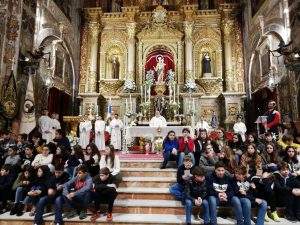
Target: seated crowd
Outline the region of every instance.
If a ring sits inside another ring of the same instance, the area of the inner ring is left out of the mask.
[[[29,215],[34,217],[33,224],[38,225],[43,224],[43,215],[45,210],[50,209],[46,206],[52,205],[55,213],[55,225],[59,225],[63,224],[63,218],[72,218],[79,215],[79,219],[85,219],[87,216],[87,209],[91,209],[92,214],[91,221],[94,222],[100,217],[100,204],[107,204],[107,221],[112,221],[113,204],[118,194],[116,190],[122,179],[120,172],[120,161],[112,145],[107,145],[104,150],[98,150],[97,146],[92,142],[83,150],[79,145],[71,147],[68,141],[62,134],[62,130],[57,130],[56,138],[51,142],[47,144],[39,132],[34,133],[30,139],[26,135],[22,134],[15,138],[12,134],[5,132],[1,135],[0,144],[0,164],[1,168],[0,177],[0,214],[9,211],[10,215],[22,216],[25,212],[29,211]]]
[[[245,143],[240,134],[236,133],[225,132],[221,129],[217,129],[209,133],[204,129],[199,129],[195,139],[191,138],[189,129],[184,128],[177,139],[174,131],[169,132],[163,143],[163,152],[164,160],[160,168],[165,169],[169,161],[176,161],[178,167],[176,183],[170,187],[171,194],[185,206],[186,214],[186,225],[191,224],[191,217],[193,206],[200,206],[202,210],[204,224],[217,225],[217,206],[231,206],[233,210],[238,225],[250,225],[254,215],[251,208],[257,208],[256,224],[261,225],[270,220],[279,221],[280,219],[277,213],[277,208],[285,208],[285,217],[291,221],[300,221],[300,168],[299,155],[300,151],[299,136],[295,137],[288,134],[279,134],[277,139],[273,133],[266,133],[258,139],[254,133],[247,133]]]

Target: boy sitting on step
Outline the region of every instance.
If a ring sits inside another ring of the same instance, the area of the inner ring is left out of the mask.
[[[193,206],[201,206],[203,211],[203,215],[204,225],[208,225],[210,220],[209,209],[208,201],[206,200],[208,192],[205,177],[205,173],[203,169],[203,168],[196,166],[192,172],[193,176],[192,181],[185,186],[185,191],[184,195],[185,199],[186,223],[187,225],[191,225],[191,218]]]
[[[217,225],[217,206],[220,205],[230,205],[231,199],[233,195],[232,180],[229,176],[225,174],[225,165],[221,162],[217,162],[215,165],[215,171],[207,178],[207,182],[208,194],[209,195],[208,199],[210,211],[210,224],[213,225]]]
[[[95,223],[95,221],[101,216],[98,212],[101,203],[108,204],[107,221],[108,222],[112,222],[113,218],[112,213],[114,202],[117,196],[116,186],[113,182],[113,177],[110,172],[109,168],[105,167],[100,169],[99,175],[95,176],[93,179],[94,186],[94,190],[92,193],[92,199],[94,199],[95,207],[95,209],[91,218],[91,222]]]
[[[86,212],[87,207],[90,202],[90,195],[92,188],[93,184],[92,179],[88,173],[87,167],[84,165],[82,165],[78,167],[76,176],[66,183],[65,182],[63,190],[63,194],[60,198],[62,199],[57,202],[57,207],[61,207],[65,203],[67,204],[68,208],[73,209],[64,216],[69,219],[70,219],[74,217],[78,214],[79,214],[79,219],[82,220],[86,218],[87,217]]]
[[[170,188],[169,190],[172,195],[176,198],[176,200],[182,201],[183,204],[185,204],[184,198],[183,196],[185,185],[191,181],[192,175],[193,174],[191,174],[194,168],[192,159],[189,155],[185,155],[183,160],[183,164],[180,166],[179,167],[177,173],[177,183],[173,184]]]
[[[6,164],[2,166],[0,173],[0,214],[4,213],[7,209],[6,210],[7,205],[7,201],[11,195],[11,189],[13,185],[15,178],[14,172],[13,174],[11,165]]]

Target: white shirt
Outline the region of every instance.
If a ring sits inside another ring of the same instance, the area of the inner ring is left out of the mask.
[[[162,116],[155,116],[150,120],[149,125],[151,127],[165,127],[167,126],[167,122],[166,119]]]
[[[209,131],[211,129],[209,125],[206,121],[202,120],[204,121],[201,121],[197,122],[196,126],[197,130],[202,129],[206,129],[204,130]]]
[[[37,155],[36,155],[32,163],[32,166],[35,166],[33,167],[37,166],[48,165],[52,163],[53,158],[53,154],[48,154],[48,156],[44,156],[43,154],[39,154]]]
[[[245,141],[245,134],[247,131],[246,125],[242,122],[236,122],[233,127],[234,132],[240,134],[242,138],[243,141]]]
[[[100,169],[106,167],[108,168],[113,176],[117,175],[120,171],[120,161],[118,156],[116,154],[114,160],[114,164],[113,168],[112,165],[110,157],[107,157],[107,161],[104,159],[106,159],[106,155],[102,155],[101,157],[100,164],[99,162]]]

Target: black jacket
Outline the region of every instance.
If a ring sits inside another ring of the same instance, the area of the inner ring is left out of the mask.
[[[218,194],[221,192],[225,192],[227,195],[227,199],[229,203],[233,195],[232,180],[230,177],[225,174],[223,178],[220,178],[216,176],[215,172],[214,172],[207,178],[207,182],[208,192],[209,196],[214,196],[218,198]]]
[[[254,192],[250,184],[252,182],[248,180],[242,181],[244,182],[239,181],[234,178],[233,177],[232,185],[233,189],[233,193],[235,197],[236,196],[240,198],[248,198],[252,203],[255,199]],[[240,191],[241,189],[245,191],[246,193],[246,195],[241,194]]]
[[[185,189],[185,197],[193,201],[199,197],[203,200],[204,199],[208,196],[208,191],[206,181],[205,179],[202,183],[197,182],[194,178],[191,182],[186,184]]]
[[[106,186],[109,184],[113,184],[113,178],[111,174],[107,177],[109,178],[104,181],[101,180],[99,175],[98,175],[94,177],[93,178],[94,188],[96,192],[103,192],[101,191],[112,188],[115,188],[113,187]]]
[[[10,191],[9,190],[11,189],[16,177],[15,176],[13,173],[9,173],[9,174],[4,176],[0,176],[0,192]]]
[[[52,176],[49,180],[48,185],[48,189],[52,189],[56,190],[58,192],[55,194],[58,195],[62,194],[63,189],[62,189],[58,191],[57,190],[57,187],[60,185],[62,185],[66,183],[69,179],[70,178],[68,173],[64,172],[63,173],[60,177],[58,177]]]
[[[184,165],[184,164],[180,166],[179,165],[177,172],[177,183],[183,186],[186,186],[184,185],[188,182],[186,181],[181,177],[185,174],[185,170],[187,170]],[[192,174],[192,170],[195,168],[193,166],[190,170],[191,175]]]
[[[273,180],[274,178],[273,184],[273,188],[274,192],[283,196],[288,194],[292,192],[292,188],[287,185],[288,181],[293,178],[285,177],[287,178],[282,177],[280,173],[279,172],[275,172],[274,174],[273,172]]]

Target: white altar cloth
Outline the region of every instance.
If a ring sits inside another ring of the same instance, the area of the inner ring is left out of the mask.
[[[174,131],[177,137],[182,135],[182,130],[183,128],[187,128],[193,133],[190,126],[170,126],[158,128],[159,127],[140,126],[135,126],[131,127],[128,127],[127,130],[127,138],[140,137],[149,138],[152,140],[156,137],[160,136],[162,137],[166,137],[169,131]]]

